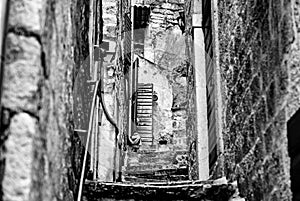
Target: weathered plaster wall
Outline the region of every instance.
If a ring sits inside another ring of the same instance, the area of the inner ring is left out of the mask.
[[[139,83],[153,83],[153,90],[157,93],[158,99],[154,104],[153,109],[153,128],[154,144],[158,145],[158,141],[161,135],[170,135],[172,131],[172,124],[171,120],[172,114],[171,107],[172,109],[172,88],[167,77],[169,73],[151,63],[147,62],[146,60],[140,59],[139,76]]]
[[[289,172],[289,159],[287,151],[287,140],[285,111],[287,94],[289,65],[290,59],[293,55],[291,46],[295,38],[295,24],[296,20],[293,16],[295,1],[283,0],[279,1],[218,1],[219,13],[220,63],[223,81],[225,118],[223,123],[224,127],[225,161],[225,173],[229,179],[238,181],[241,194],[249,200],[291,200]]]
[[[186,113],[185,109],[186,87],[185,77],[180,76],[178,72],[174,70],[170,72],[168,69],[165,69],[145,60],[140,59],[139,78],[139,83],[153,83],[154,87],[154,90],[157,94],[158,100],[154,102],[153,115],[153,119],[154,125],[153,127],[154,143],[158,148],[166,151],[171,150],[187,150],[186,143]],[[167,140],[167,146],[159,145],[159,141],[164,138]]]
[[[171,2],[167,3],[162,3],[158,4],[151,9],[149,25],[149,35],[146,36],[145,41],[145,51],[144,56],[146,60],[140,64],[139,73],[139,83],[154,83],[154,91],[156,91],[158,95],[158,101],[155,103],[154,112],[155,131],[154,132],[155,140],[158,140],[160,135],[164,135],[168,139],[168,142],[172,144],[174,143],[169,141],[173,139],[173,137],[180,138],[184,141],[185,133],[185,122],[186,118],[185,113],[185,108],[186,98],[185,94],[186,88],[185,67],[185,53],[184,49],[185,45],[185,38],[180,29],[176,19],[179,15],[179,11],[183,11],[183,4],[179,2]],[[175,130],[179,132],[175,134]]]
[[[6,54],[2,102],[3,106],[3,119],[1,133],[1,200],[73,200],[77,191],[76,182],[80,172],[80,162],[79,158],[82,151],[77,137],[73,134],[72,117],[72,92],[73,74],[79,65],[78,61],[83,60],[86,56],[87,45],[86,41],[87,35],[86,23],[88,19],[88,8],[86,3],[70,1],[45,1],[11,0],[10,5],[9,26],[6,44]]]
[[[171,109],[178,110],[185,110],[186,97],[185,90],[186,92],[185,63],[185,54],[184,50],[185,44],[184,36],[178,26],[176,25],[165,31],[157,34],[150,38],[146,38],[146,42],[148,40],[155,41],[156,45],[155,46],[145,43],[145,49],[151,49],[154,55],[153,63],[147,61],[145,64],[150,63],[146,67],[142,62],[139,69],[139,83],[151,83],[151,79],[148,78],[147,68],[152,66],[156,72],[152,75],[155,77],[154,86],[155,90],[159,95],[156,110],[157,108],[156,116],[161,116],[159,113],[166,117],[164,121],[156,121],[163,125],[156,128],[157,132],[161,131],[165,128],[170,134],[173,129],[171,124],[174,118],[172,116],[173,113]],[[145,58],[150,61],[152,56],[150,52],[145,51]],[[165,78],[160,81],[159,77],[161,72],[163,72]],[[182,121],[177,124],[185,124],[185,118],[183,114]],[[167,92],[171,92],[170,96],[166,96]],[[167,85],[163,82],[167,80]],[[150,22],[150,28],[153,22]]]

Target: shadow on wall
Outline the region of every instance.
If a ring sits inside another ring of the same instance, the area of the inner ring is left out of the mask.
[[[300,193],[299,189],[300,183],[300,145],[299,147],[300,141],[300,137],[299,133],[300,129],[300,110],[298,110],[294,115],[288,122],[288,147],[289,155],[291,159],[290,173],[291,175],[291,188],[293,195],[293,201],[299,201],[300,199]]]

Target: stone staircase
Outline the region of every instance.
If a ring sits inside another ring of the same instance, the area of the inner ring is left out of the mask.
[[[181,161],[186,160],[187,151],[158,151],[154,149],[150,150],[140,150],[136,152],[128,152],[127,157],[127,161],[126,170],[124,173],[124,180],[132,182],[146,182],[169,181],[181,181],[188,180],[188,171],[187,164]]]
[[[174,182],[130,183],[112,183],[92,181],[86,183],[84,187],[84,192],[83,201],[136,201],[149,200],[164,201],[168,200],[177,201],[188,201],[192,200],[213,201],[246,201],[243,199],[232,199],[237,190],[235,184],[228,184],[227,181],[221,183],[213,181],[186,181]]]

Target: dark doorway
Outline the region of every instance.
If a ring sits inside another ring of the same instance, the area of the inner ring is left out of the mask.
[[[291,188],[293,195],[293,201],[300,201],[300,110],[298,110],[294,115],[288,122],[288,147],[289,155],[291,159],[291,167],[290,171],[291,177]]]

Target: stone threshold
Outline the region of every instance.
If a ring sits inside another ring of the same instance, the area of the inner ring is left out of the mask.
[[[98,200],[102,200],[101,198],[111,199],[118,200],[172,200],[176,201],[183,200],[209,200],[228,201],[233,196],[236,191],[236,185],[225,182],[207,181],[188,181],[166,182],[133,183],[114,183],[95,181],[86,181],[84,188],[84,195],[87,200],[91,201]]]

